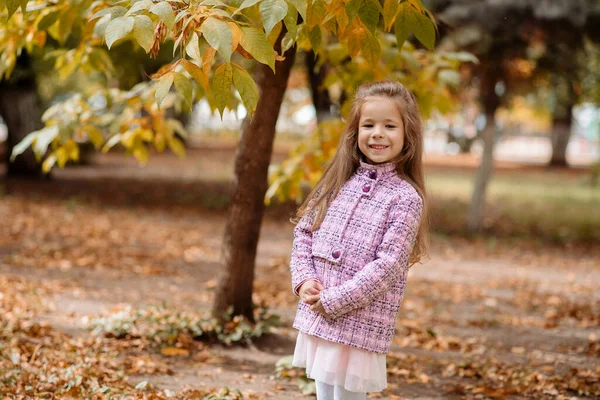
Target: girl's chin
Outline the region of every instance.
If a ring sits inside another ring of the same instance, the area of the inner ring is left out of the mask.
[[[382,164],[387,162],[391,160],[390,158],[379,156],[373,156],[371,157],[366,157],[366,162],[369,164]]]

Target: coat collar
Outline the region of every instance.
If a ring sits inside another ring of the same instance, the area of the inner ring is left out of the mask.
[[[370,164],[360,159],[359,167],[357,169],[357,174],[369,177],[372,179],[383,176],[395,173],[396,166],[395,163],[391,162],[379,164]]]

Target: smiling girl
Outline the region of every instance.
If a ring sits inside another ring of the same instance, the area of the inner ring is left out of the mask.
[[[366,392],[379,392],[387,387],[386,358],[395,330],[395,321],[403,298],[409,268],[426,254],[428,246],[428,234],[422,158],[423,142],[421,119],[415,97],[399,82],[383,81],[362,85],[358,90],[337,153],[321,179],[298,211],[290,264],[293,291],[300,299],[293,327],[299,330],[293,361],[294,366],[305,367],[307,376],[316,380],[317,400],[343,400],[366,399]]]

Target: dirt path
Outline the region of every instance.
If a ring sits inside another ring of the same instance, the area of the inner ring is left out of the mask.
[[[369,397],[422,399],[451,398],[522,398],[518,393],[507,394],[496,390],[534,371],[541,386],[535,397],[576,396],[580,398],[595,398],[591,391],[578,393],[577,388],[594,386],[586,371],[600,372],[597,361],[600,356],[600,253],[595,250],[568,250],[550,247],[435,238],[430,262],[411,269],[406,296],[398,319],[396,336],[388,360],[388,389]],[[18,276],[34,283],[54,284],[62,289],[49,295],[51,309],[40,317],[55,328],[74,336],[90,336],[84,325],[85,319],[106,315],[127,305],[138,307],[166,304],[184,310],[209,310],[219,267],[219,253],[225,213],[192,203],[199,198],[189,192],[189,201],[165,207],[165,201],[186,191],[155,191],[156,186],[132,185],[125,179],[80,181],[69,171],[41,191],[24,182],[15,184],[10,194],[0,198],[0,276]],[[281,317],[283,325],[248,348],[214,345],[181,357],[165,357],[158,354],[144,354],[148,361],[163,365],[171,372],[133,375],[131,381],[145,381],[174,392],[186,387],[231,387],[258,394],[260,398],[289,399],[303,397],[294,382],[275,377],[275,364],[281,357],[293,354],[296,332],[291,328],[297,299],[291,292],[288,259],[292,241],[292,226],[276,213],[270,213],[262,228],[256,269],[255,302],[265,302]],[[94,185],[107,185],[95,192]]]

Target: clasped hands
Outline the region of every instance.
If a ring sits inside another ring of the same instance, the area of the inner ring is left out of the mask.
[[[323,315],[328,316],[323,306],[319,295],[320,291],[325,289],[323,285],[319,282],[314,280],[309,280],[302,284],[298,292],[300,297],[305,303],[309,304],[312,311],[317,311]]]

